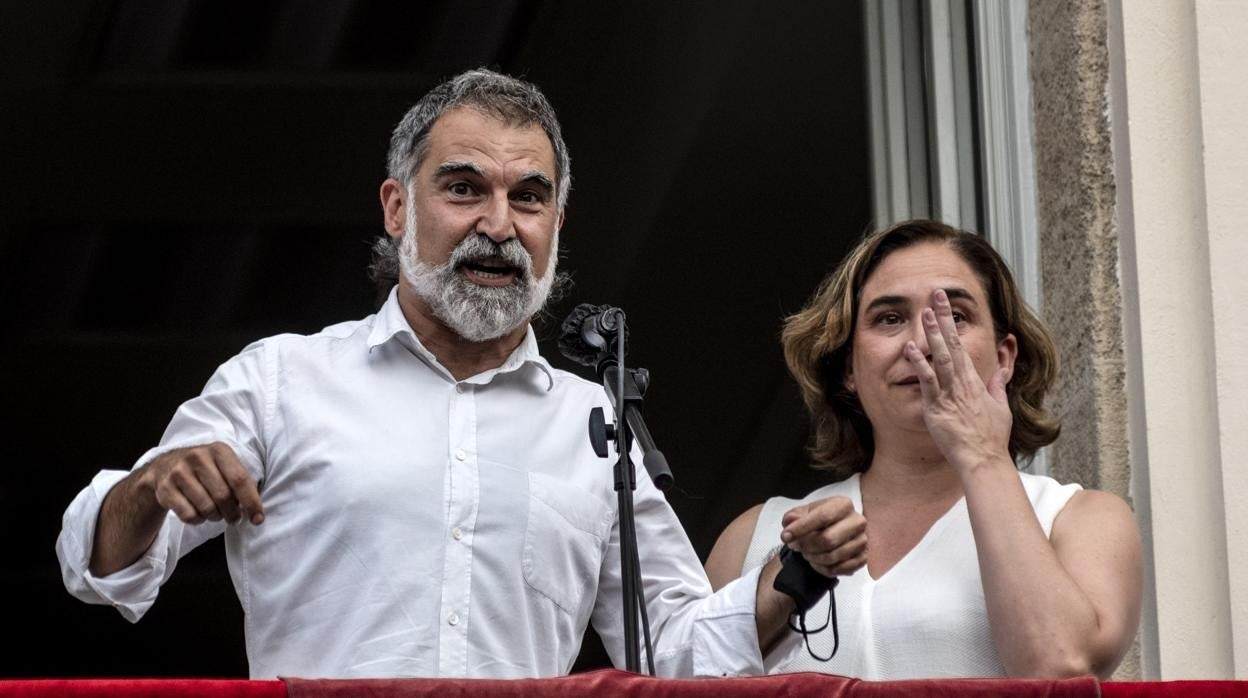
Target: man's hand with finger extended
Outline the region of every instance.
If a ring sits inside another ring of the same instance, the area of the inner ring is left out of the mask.
[[[103,577],[129,566],[149,548],[159,532],[168,511],[172,511],[181,521],[193,525],[209,521],[226,521],[232,524],[244,518],[254,525],[263,523],[264,511],[257,485],[232,449],[224,443],[215,442],[210,444],[173,450],[161,455],[136,470],[110,490],[104,501],[97,521],[90,565],[92,575]]]
[[[137,473],[141,489],[152,492],[156,502],[164,511],[172,511],[186,524],[199,524],[206,520],[236,522],[245,514],[251,523],[258,524],[264,520],[263,509],[256,484],[231,448],[219,441],[208,445],[174,450],[162,455],[144,466]]]

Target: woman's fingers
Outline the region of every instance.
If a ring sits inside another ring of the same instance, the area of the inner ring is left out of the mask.
[[[965,352],[953,313],[952,307],[946,291],[942,289],[936,289],[932,295],[932,308],[942,338],[951,358],[951,368],[954,375],[962,375],[974,372],[974,367],[970,364],[969,355]]]
[[[905,345],[905,354],[914,369],[919,382],[920,390],[925,404],[930,404],[937,396],[940,390],[940,384],[931,364],[912,340]]]
[[[945,290],[937,289],[932,292],[931,307],[921,310],[920,317],[929,348],[931,368],[934,376],[934,382],[928,380],[927,384],[941,392],[952,390],[959,381],[971,376],[978,377],[975,367],[963,346],[951,304]],[[912,342],[905,347],[907,356],[916,366],[916,372],[920,368],[911,353]],[[935,391],[930,395],[925,391],[925,396],[935,397]],[[923,374],[919,372],[920,381],[923,382]]]
[[[932,308],[924,308],[921,312],[921,319],[929,348],[931,363],[940,387],[946,389],[953,384],[955,373],[955,365],[954,358],[935,313]]]

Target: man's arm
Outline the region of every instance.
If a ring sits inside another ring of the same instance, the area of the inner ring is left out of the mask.
[[[760,650],[765,656],[769,653],[787,630],[787,620],[796,608],[794,602],[790,597],[775,590],[774,581],[781,568],[779,556],[773,556],[764,566],[761,572],[756,593],[756,605],[755,616]]]
[[[237,513],[250,517],[262,512],[257,496],[247,491],[262,478],[266,408],[277,403],[266,398],[267,375],[275,373],[276,347],[268,341],[253,344],[218,368],[200,395],[182,404],[175,413],[159,445],[143,455],[130,473],[105,469],[70,502],[55,546],[67,591],[84,602],[111,605],[132,623],[138,620],[154,602],[160,586],[171,576],[181,556],[223,531],[223,521]],[[241,458],[252,485],[246,486],[233,465]],[[200,474],[206,468],[217,471],[218,478]],[[231,495],[221,492],[223,485]]]
[[[169,451],[134,471],[110,490],[103,503],[97,521],[89,568],[92,576],[103,577],[132,565],[151,545],[159,532],[168,511],[172,511],[184,522],[190,524],[224,520],[233,524],[245,515],[252,524],[260,524],[265,516],[256,484],[231,448],[220,441],[211,444]]]

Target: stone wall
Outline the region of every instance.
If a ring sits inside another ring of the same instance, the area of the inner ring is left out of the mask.
[[[1054,333],[1062,363],[1058,381],[1048,403],[1062,419],[1062,436],[1048,451],[1051,474],[1062,482],[1072,481],[1127,497],[1130,480],[1122,321],[1122,299],[1118,271],[1119,248],[1115,216],[1115,185],[1108,106],[1109,62],[1106,40],[1106,8],[1104,0],[1030,0],[1028,16],[1030,62],[1035,116],[1035,147],[1037,174],[1037,206],[1044,318]],[[1114,678],[1139,678],[1139,653],[1135,645]]]

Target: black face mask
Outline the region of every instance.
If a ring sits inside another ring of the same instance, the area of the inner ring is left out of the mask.
[[[802,635],[808,652],[815,659],[825,662],[833,658],[839,648],[839,631],[836,618],[834,589],[839,580],[835,577],[827,577],[814,570],[807,560],[799,553],[784,546],[779,555],[782,566],[773,583],[773,588],[789,596],[794,600],[796,608],[787,622],[790,629]],[[831,624],[834,638],[834,647],[827,657],[818,656],[810,646],[809,636],[824,631]],[[823,625],[813,630],[806,627],[806,614],[825,594],[829,597],[828,617]]]

